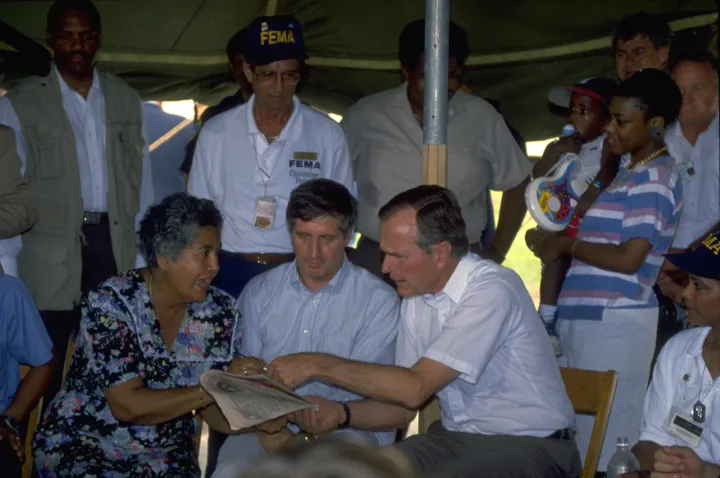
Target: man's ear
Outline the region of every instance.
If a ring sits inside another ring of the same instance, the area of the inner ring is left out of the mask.
[[[410,73],[406,68],[405,66],[401,66],[401,71],[403,82],[408,82],[409,77]]]
[[[432,254],[435,263],[438,268],[444,267],[452,254],[452,248],[451,244],[447,241],[443,241],[433,246]]]
[[[251,69],[251,65],[245,62],[243,62],[243,66],[242,66],[246,79],[248,83],[252,84],[252,78],[253,74]]]
[[[658,50],[658,54],[660,61],[660,62],[663,67],[667,67],[669,55],[670,45],[669,45],[659,48]]]

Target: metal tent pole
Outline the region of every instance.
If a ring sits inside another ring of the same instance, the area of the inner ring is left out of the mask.
[[[425,31],[424,109],[423,122],[423,183],[429,184],[447,185],[447,99],[448,77],[448,54],[449,8],[450,0],[426,0]]]

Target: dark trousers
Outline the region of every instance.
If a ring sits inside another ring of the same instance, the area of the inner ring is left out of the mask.
[[[0,475],[4,478],[21,478],[22,474],[22,464],[18,458],[9,441],[4,439],[0,441]]]
[[[281,262],[271,263],[260,263],[243,259],[240,255],[221,250],[218,257],[219,263],[219,271],[213,282],[213,285],[227,292],[234,297],[237,298],[250,280],[256,276],[268,271],[281,264]],[[206,466],[205,477],[209,478],[215,470],[220,449],[228,435],[210,429],[208,435],[207,462]]]
[[[393,445],[409,458],[415,470],[424,478],[443,478],[510,477],[561,478],[579,476],[581,469],[581,462],[575,441],[571,439],[558,439],[505,435],[488,435],[447,431],[438,420],[432,424],[427,433],[416,435]]]
[[[105,280],[117,274],[117,267],[113,256],[108,222],[106,221],[97,225],[84,224],[82,228],[84,239],[82,246],[82,265],[81,288],[83,294],[94,289]],[[40,314],[52,342],[56,359],[56,365],[51,382],[43,398],[43,412],[61,388],[65,357],[69,340],[77,331],[80,321],[80,308],[77,304],[72,310],[41,310]]]

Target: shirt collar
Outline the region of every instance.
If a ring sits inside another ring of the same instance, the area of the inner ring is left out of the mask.
[[[62,76],[54,63],[53,62],[52,69],[58,80],[60,87],[62,96],[63,95],[73,92],[77,94],[66,82]],[[98,72],[94,67],[93,72],[93,80],[90,88],[90,92],[95,91],[101,91]],[[88,93],[88,98],[90,95]]]
[[[297,96],[293,96],[293,111],[285,126],[283,128],[280,135],[275,141],[286,141],[292,133],[295,123],[301,124],[299,119],[300,113],[300,108],[301,104]],[[253,112],[256,96],[254,93],[247,103],[246,118],[248,135],[261,135],[256,123]]]
[[[715,139],[713,144],[717,144],[720,135],[719,126],[719,122],[720,112],[714,118],[707,130],[700,134],[698,141],[705,135],[710,135],[711,139]],[[683,134],[678,120],[676,120],[668,129],[667,136],[671,139],[681,139],[689,145],[689,143]]]
[[[606,134],[602,134],[597,138],[586,143],[582,145],[582,149],[585,151],[595,150],[599,148],[602,148],[603,143],[606,137]]]
[[[446,297],[453,301],[455,304],[459,304],[468,282],[468,277],[473,265],[471,260],[467,254],[460,260],[452,274],[442,291],[436,294],[427,294],[423,295],[424,301],[430,306],[438,309]]]
[[[335,289],[341,286],[348,275],[352,267],[351,264],[345,256],[342,266],[329,282],[329,283],[320,290],[327,288]],[[297,259],[293,261],[291,269],[290,282],[301,288],[307,290],[307,288],[300,279],[297,269]]]
[[[694,337],[693,340],[688,343],[686,349],[686,354],[692,357],[702,359],[703,347],[705,340],[711,329],[711,327],[705,327],[706,330],[703,330]]]

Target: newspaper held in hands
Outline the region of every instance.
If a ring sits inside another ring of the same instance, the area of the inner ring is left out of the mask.
[[[316,404],[300,396],[264,375],[253,375],[249,376],[233,374],[217,370],[209,370],[201,375],[200,382],[203,387],[215,400],[233,431],[251,427],[286,415],[304,409],[318,409]]]

